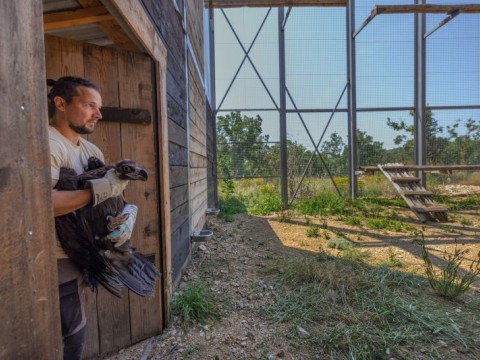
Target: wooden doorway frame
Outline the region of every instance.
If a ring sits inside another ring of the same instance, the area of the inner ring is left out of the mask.
[[[140,43],[154,62],[155,70],[155,77],[157,112],[157,119],[158,159],[158,175],[160,184],[159,195],[161,203],[159,207],[161,222],[161,231],[160,235],[161,241],[160,248],[162,252],[162,282],[163,312],[164,326],[168,325],[170,312],[169,305],[173,290],[171,254],[171,232],[170,209],[170,193],[168,147],[168,128],[166,87],[167,65],[167,50],[150,20],[150,16],[145,11],[140,2],[133,2],[129,0],[110,0],[110,3],[135,37]]]

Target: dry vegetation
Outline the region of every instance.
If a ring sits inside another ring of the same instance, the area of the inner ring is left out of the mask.
[[[206,307],[206,317],[202,323],[192,320],[194,313],[187,322],[180,312],[173,314],[171,324],[164,333],[111,356],[109,360],[146,359],[474,359],[480,358],[480,293],[477,280],[463,296],[450,301],[435,294],[426,279],[421,242],[423,237],[434,266],[445,266],[444,254],[453,253],[457,244],[462,250],[469,249],[461,266],[465,271],[480,249],[478,206],[472,197],[459,197],[456,206],[451,203],[450,222],[420,224],[409,210],[392,203],[367,207],[356,213],[343,215],[300,215],[296,212],[285,212],[263,216],[235,215],[228,221],[218,218],[212,219],[210,226],[215,235],[197,250],[177,289],[179,296],[198,291],[206,302],[200,306],[200,311]]]

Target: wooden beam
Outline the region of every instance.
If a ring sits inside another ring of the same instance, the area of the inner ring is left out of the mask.
[[[128,51],[139,52],[139,48],[125,32],[123,28],[118,24],[116,20],[110,19],[111,20],[102,21],[98,23],[99,29],[119,48]],[[98,0],[76,0],[83,8],[89,8],[101,6],[103,4]]]
[[[447,5],[425,4],[415,4],[413,5],[377,5],[372,9],[372,13],[379,14],[390,14],[397,13],[395,14],[406,13],[432,13],[447,14],[457,10],[463,13],[480,13],[480,5],[476,4],[460,5]]]
[[[62,359],[61,332],[54,236],[55,232],[53,215],[47,121],[44,45],[41,19],[42,5],[41,1],[0,1],[0,42],[1,46],[0,59],[1,88],[0,105],[2,112],[0,123],[2,143],[0,150],[0,221],[2,250],[0,254],[1,271],[0,276],[0,316],[2,323],[0,327],[0,359]]]
[[[115,122],[130,123],[143,125],[147,125],[151,123],[151,115],[150,111],[143,109],[132,109],[112,107],[102,107],[101,110],[102,117],[101,121]]]
[[[326,7],[331,6],[342,7],[347,6],[347,0],[205,0],[204,3],[206,8],[221,8],[244,7],[279,7],[286,6],[284,7],[307,6],[322,6]]]
[[[480,165],[397,165],[385,165],[381,167],[385,170],[391,170],[395,169],[399,170],[412,171],[438,172],[443,173],[450,173],[454,171],[480,171]],[[360,173],[373,173],[380,170],[377,166],[368,166],[366,167],[359,167]]]
[[[102,21],[111,20],[112,18],[108,11],[102,6],[98,6],[98,7],[70,10],[45,14],[43,15],[44,29],[45,31],[54,30],[87,24],[98,23]]]

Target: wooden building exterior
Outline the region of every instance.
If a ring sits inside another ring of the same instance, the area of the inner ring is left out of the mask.
[[[137,248],[148,256],[162,271],[162,279],[153,298],[143,299],[125,290],[122,299],[115,298],[101,288],[97,294],[87,293],[88,340],[85,358],[96,358],[162,332],[168,322],[169,302],[173,286],[179,279],[193,251],[191,234],[205,225],[205,209],[215,205],[214,146],[213,112],[206,95],[205,78],[203,2],[178,0],[28,0],[19,2],[2,2],[0,6],[0,24],[2,29],[0,63],[3,114],[0,122],[2,142],[0,165],[0,190],[3,228],[2,243],[6,247],[1,256],[3,269],[0,287],[1,315],[4,320],[0,329],[0,358],[61,358],[61,344],[56,267],[54,252],[54,222],[50,190],[50,176],[46,102],[46,79],[75,74],[90,79],[100,87],[105,108],[104,119],[98,123],[96,131],[87,138],[101,148],[108,162],[130,157],[148,169],[150,176],[146,183],[131,183],[125,194],[127,201],[139,205],[139,210],[133,240]],[[134,116],[140,112],[145,116]]]

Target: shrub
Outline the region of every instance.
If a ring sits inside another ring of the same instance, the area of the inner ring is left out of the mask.
[[[460,268],[469,249],[459,250],[457,242],[453,254],[446,253],[442,256],[446,264],[439,271],[435,270],[431,261],[431,260],[423,238],[422,244],[423,254],[423,258],[426,268],[426,275],[432,288],[437,294],[450,300],[454,299],[468,290],[470,286],[480,272],[480,251],[477,255],[477,258],[470,263],[469,270],[465,272],[463,276],[460,273]]]
[[[317,214],[324,215],[346,215],[352,212],[350,208],[346,206],[344,199],[340,198],[337,194],[328,192],[330,193],[322,193],[318,195],[312,199],[302,199],[297,203],[296,208],[300,213],[308,215],[313,215]]]
[[[232,195],[232,196],[221,198],[219,200],[218,206],[220,210],[219,217],[227,221],[232,221],[235,214],[241,213],[245,213],[247,210],[246,206],[242,200],[236,196]]]
[[[350,241],[342,237],[335,237],[335,238],[328,240],[327,244],[329,248],[334,248],[338,250],[347,250],[352,248],[352,245]]]
[[[257,196],[251,197],[249,203],[248,212],[253,215],[266,215],[275,212],[281,211],[283,208],[282,202],[279,193],[267,192]]]
[[[319,235],[319,230],[318,226],[314,225],[312,225],[307,228],[307,237],[318,237]]]

